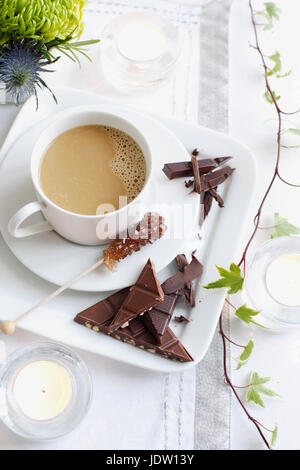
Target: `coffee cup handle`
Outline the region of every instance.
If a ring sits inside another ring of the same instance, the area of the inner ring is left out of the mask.
[[[21,208],[17,213],[13,215],[8,224],[8,228],[9,232],[13,237],[18,238],[22,238],[48,231],[53,230],[53,227],[47,221],[27,227],[21,228],[20,227],[25,220],[32,215],[37,212],[42,211],[42,204],[36,201],[28,204]]]

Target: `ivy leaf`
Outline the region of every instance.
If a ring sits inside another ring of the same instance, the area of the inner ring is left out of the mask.
[[[254,342],[252,338],[250,340],[244,349],[242,353],[239,357],[235,358],[238,364],[237,365],[236,370],[239,370],[242,366],[246,365],[251,354],[253,350],[254,346]]]
[[[269,59],[274,63],[273,68],[269,68],[269,73],[268,71],[267,75],[270,76],[276,75],[277,78],[283,78],[288,76],[291,74],[291,70],[283,74],[279,73],[282,71],[282,63],[280,54],[278,50],[276,50],[276,51],[273,55],[269,56]]]
[[[289,223],[288,219],[282,216],[278,213],[274,213],[274,228],[270,236],[271,239],[278,237],[283,236],[295,235],[300,234],[300,228],[299,228],[294,225]]]
[[[270,95],[269,91],[266,91],[264,95],[265,98],[268,103],[273,104],[273,100],[271,95]],[[276,94],[277,93],[273,90],[272,92],[274,96],[277,102],[280,98],[280,96]]]
[[[274,2],[267,2],[264,4],[266,9],[267,14],[271,19],[276,18],[274,19],[279,20],[279,16],[281,12],[281,11]]]
[[[277,438],[278,434],[278,426],[277,423],[273,431],[272,432],[271,440],[270,444],[270,448],[273,449],[276,443]]]
[[[259,11],[257,11],[256,14],[264,17],[267,21],[267,22],[264,27],[264,30],[269,30],[273,28],[273,20],[279,20],[279,16],[281,12],[281,11],[276,5],[274,2],[266,2],[265,4],[264,2],[265,10]]]
[[[254,321],[252,317],[253,317],[259,314],[261,312],[257,311],[256,311],[246,306],[248,305],[244,304],[236,310],[235,315],[241,320],[248,325],[250,324],[254,324],[263,328],[265,328],[264,326]]]
[[[282,68],[282,64],[280,54],[278,50],[276,50],[276,51],[273,55],[269,56],[269,59],[274,62],[274,65],[271,71],[272,73],[272,74],[281,72]]]
[[[230,266],[229,271],[221,267],[216,266],[218,271],[222,278],[205,286],[202,286],[206,289],[211,289],[227,287],[229,288],[228,293],[233,295],[242,289],[244,280],[241,274],[241,270],[236,264],[232,263]]]
[[[246,397],[246,401],[248,402],[252,401],[262,407],[265,407],[261,394],[270,397],[280,396],[270,389],[263,386],[272,379],[269,377],[260,377],[257,372],[252,372],[250,376],[250,383],[248,391]]]

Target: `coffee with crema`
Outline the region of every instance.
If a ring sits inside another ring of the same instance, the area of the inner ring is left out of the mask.
[[[132,137],[122,131],[112,127],[99,125],[87,125],[70,129],[57,137],[48,147],[42,160],[40,170],[40,182],[42,190],[49,199],[60,207],[68,211],[84,215],[94,215],[119,209],[119,199],[122,195],[127,197],[127,203],[131,202],[141,191],[145,183],[146,175],[146,163],[142,150]]]

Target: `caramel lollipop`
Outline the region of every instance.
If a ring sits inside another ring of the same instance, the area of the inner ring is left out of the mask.
[[[16,324],[38,308],[54,298],[89,273],[93,271],[104,263],[110,270],[114,270],[118,262],[135,252],[140,250],[144,246],[157,240],[162,237],[166,229],[163,218],[159,214],[153,213],[146,213],[141,221],[127,230],[123,238],[120,234],[118,239],[112,241],[107,249],[103,250],[103,258],[99,260],[94,264],[76,276],[18,317],[13,321],[9,320],[1,322],[1,329],[4,334],[9,335],[13,334],[16,328]]]
[[[105,265],[111,270],[114,271],[117,264],[120,260],[125,258],[135,252],[140,250],[144,246],[153,242],[162,237],[166,229],[163,217],[155,213],[146,213],[141,221],[137,225],[130,228],[126,233],[124,237],[121,235],[109,245],[109,247],[103,251],[103,257]]]

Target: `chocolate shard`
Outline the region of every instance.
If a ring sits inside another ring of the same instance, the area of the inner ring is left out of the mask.
[[[185,316],[181,315],[179,316],[175,316],[175,318],[174,318],[176,322],[182,323],[183,322],[189,323],[190,319],[189,321]]]
[[[185,162],[175,162],[164,164],[163,171],[170,180],[181,177],[186,177],[193,176],[192,164],[189,160]],[[226,157],[222,157],[201,159],[197,159],[198,164],[199,168],[200,174],[204,174],[209,172],[213,170],[226,162],[233,157],[227,156]]]
[[[193,186],[194,182],[194,180],[190,179],[191,180],[186,180],[185,183],[185,187],[188,188],[192,186]]]
[[[156,353],[168,359],[175,360],[182,362],[189,362],[194,360],[170,328],[166,330],[160,345],[156,344],[154,338],[145,326],[143,316],[139,316],[131,321],[128,327],[122,328],[112,333],[109,327],[111,322],[114,318],[123,302],[126,299],[129,289],[124,289],[118,292],[77,314],[74,321],[87,327],[97,332],[100,332],[154,354]]]
[[[163,338],[172,316],[178,299],[178,294],[165,294],[164,301],[159,304],[150,311],[145,312],[143,316],[143,320],[145,325],[154,337],[159,344],[161,344]]]
[[[183,294],[185,298],[185,301],[193,307],[195,306],[195,301],[193,288],[192,281],[190,281],[186,284],[185,284],[184,288],[179,291],[179,294]],[[189,264],[185,255],[184,254],[180,254],[176,256],[175,260],[179,271],[183,272],[186,266]]]
[[[194,188],[196,193],[201,194],[202,190],[201,186],[201,181],[199,168],[196,156],[194,155],[192,155],[191,160],[194,178]]]
[[[184,288],[187,283],[192,281],[197,278],[200,277],[203,271],[203,265],[198,261],[196,257],[192,253],[192,262],[185,266],[182,272],[180,271],[165,281],[162,285],[163,290],[165,294],[177,293],[179,291]]]
[[[203,192],[209,191],[211,189],[215,188],[226,181],[226,180],[235,170],[235,168],[231,168],[230,166],[226,166],[217,170],[210,172],[206,174],[201,177],[202,186],[201,188]]]
[[[222,197],[221,197],[217,191],[217,187],[214,189],[210,189],[209,192],[214,199],[215,199],[219,206],[219,207],[223,208],[224,206],[224,201]]]
[[[210,191],[206,191],[203,198],[204,217],[204,221],[206,219],[211,209],[213,200],[213,197]]]
[[[164,300],[164,293],[156,276],[154,265],[150,259],[149,259],[138,278],[136,282],[131,288],[127,296],[113,320],[109,328],[112,332],[124,325],[125,325],[139,315],[152,308]]]

